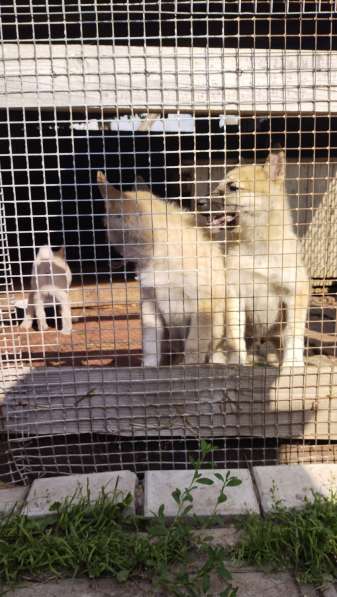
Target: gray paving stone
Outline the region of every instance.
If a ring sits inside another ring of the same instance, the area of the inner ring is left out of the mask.
[[[313,497],[312,491],[317,492],[325,496],[329,496],[331,490],[337,490],[337,464],[293,464],[291,465],[265,466],[254,467],[254,474],[263,510],[266,512],[271,510],[276,501],[280,501],[285,507],[292,508],[299,508],[303,506],[304,497],[312,501]]]
[[[0,486],[0,513],[5,514],[14,510],[20,510],[23,505],[26,496],[28,491],[28,487],[20,486],[8,486],[4,487]]]
[[[91,501],[95,501],[101,493],[103,488],[107,495],[125,495],[130,492],[134,498],[137,479],[136,475],[129,471],[121,471],[119,472],[111,472],[95,473],[87,475],[84,474],[58,477],[37,479],[33,483],[28,494],[25,506],[23,512],[28,515],[34,517],[42,516],[48,514],[51,504],[55,502],[61,502],[68,498],[75,496],[75,501],[81,497],[86,496],[89,488]],[[131,507],[134,509],[134,502]]]
[[[121,585],[114,580],[109,578],[96,579],[98,580],[80,579],[66,579],[58,581],[42,583],[27,582],[24,585],[10,591],[6,592],[6,597],[131,597],[152,597],[159,595],[152,590],[150,583],[143,581],[135,582],[131,582]]]
[[[262,572],[252,571],[247,572],[237,572],[233,573],[233,585],[238,586],[238,597],[279,597],[285,595],[288,597],[299,597],[300,594],[297,586],[291,575],[285,572],[274,574],[270,574]],[[214,587],[215,591],[222,589],[219,585]]]
[[[337,597],[337,592],[335,586],[331,584],[329,584],[324,587],[321,588],[320,591],[323,597]]]
[[[193,475],[193,471],[150,471],[145,473],[144,488],[144,515],[149,517],[158,512],[159,507],[164,504],[166,516],[174,516],[177,511],[177,505],[172,497],[174,491],[177,487],[182,491],[189,485]],[[248,511],[259,512],[259,509],[250,474],[247,469],[231,471],[233,475],[241,479],[242,484],[236,487],[229,487],[224,491],[228,498],[226,502],[220,505],[217,512],[222,515],[232,516],[242,514]],[[193,493],[193,509],[191,513],[203,516],[212,514],[221,486],[221,482],[215,478],[214,473],[219,472],[226,476],[227,470],[217,469],[200,471],[204,476],[214,480],[214,485],[200,485]]]
[[[150,583],[141,580],[128,582],[122,585],[109,577],[95,580],[83,579],[66,579],[58,582],[38,583],[26,583],[22,586],[6,593],[6,597],[130,597],[167,597],[167,593],[152,589]],[[283,595],[290,597],[299,597],[299,593],[291,575],[287,573],[269,574],[253,571],[233,572],[233,584],[238,587],[238,597],[279,597]],[[223,582],[212,577],[211,588],[211,596],[217,597],[224,588]]]
[[[199,530],[195,531],[195,537],[204,540],[206,539],[210,545],[216,545],[224,547],[225,549],[234,547],[240,540],[242,533],[235,525],[231,524],[226,524],[224,527],[218,528]]]
[[[299,593],[300,597],[318,597],[319,594],[313,586],[305,584],[300,584],[298,585],[299,589]]]

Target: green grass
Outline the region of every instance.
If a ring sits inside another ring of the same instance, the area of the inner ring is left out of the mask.
[[[195,517],[187,518],[193,504],[193,493],[199,485],[211,485],[214,481],[201,475],[199,469],[206,464],[207,456],[213,448],[203,441],[201,447],[202,458],[194,463],[194,475],[190,484],[184,491],[176,490],[171,494],[177,505],[177,514],[173,521],[167,522],[163,505],[151,521],[146,521],[130,513],[131,495],[122,500],[118,494],[109,497],[103,493],[95,503],[91,503],[89,494],[79,499],[53,504],[51,516],[34,520],[14,513],[0,520],[0,582],[7,587],[28,579],[45,579],[66,576],[86,576],[92,578],[111,576],[121,583],[136,577],[150,580],[154,586],[163,589],[167,595],[196,597],[200,595],[210,595],[211,574],[215,574],[222,578],[224,589],[219,597],[234,597],[237,593],[231,582],[231,576],[224,564],[225,553],[222,547],[213,546],[206,540],[196,540],[195,527],[204,526],[203,522]],[[240,484],[239,480],[228,473],[226,477],[218,476],[222,484],[213,516],[216,517],[217,506],[226,500],[224,488]]]
[[[300,581],[318,586],[336,580],[337,576],[337,497],[334,493],[328,499],[319,495],[313,495],[313,502],[306,501],[302,510],[286,510],[279,505],[275,506],[274,511],[262,518],[256,515],[250,515],[241,522],[242,538],[239,545],[234,548],[232,554],[237,560],[246,562],[252,565],[273,570],[292,569]]]
[[[24,516],[14,515],[4,519],[0,526],[0,578],[2,582],[12,584],[26,578],[39,578],[47,576],[87,576],[93,578],[109,575],[122,582],[137,574],[150,576],[159,570],[164,560],[168,566],[178,559],[178,553],[184,557],[190,542],[178,531],[171,534],[169,542],[165,542],[165,538],[151,542],[148,535],[140,531],[141,522],[134,516],[127,514],[127,509],[130,504],[130,496],[118,504],[103,494],[93,505],[88,497],[82,498],[76,505],[70,501],[55,505],[55,515],[37,519],[30,519]]]

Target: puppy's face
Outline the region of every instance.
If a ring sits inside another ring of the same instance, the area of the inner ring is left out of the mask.
[[[284,163],[283,152],[275,154],[270,154],[264,165],[245,165],[237,167],[229,171],[224,179],[215,189],[210,199],[210,204],[209,208],[211,225],[220,228],[238,226],[240,214],[249,213],[251,214],[270,209],[272,201],[276,201],[284,196]]]

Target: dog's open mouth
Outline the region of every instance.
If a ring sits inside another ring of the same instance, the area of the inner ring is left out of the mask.
[[[210,226],[215,227],[221,229],[238,226],[239,224],[239,214],[236,212],[226,212],[220,215],[210,217]]]
[[[213,204],[212,207],[212,212],[209,213],[209,226],[222,230],[226,228],[233,228],[239,225],[239,211],[236,205],[226,205],[226,208],[222,205],[221,207]]]
[[[202,209],[201,213],[206,217],[209,228],[217,228],[218,230],[232,228],[239,226],[239,210],[237,205],[233,204],[227,204],[225,209],[223,202],[219,202],[218,198],[212,199],[208,204],[205,202],[200,202],[199,204]]]

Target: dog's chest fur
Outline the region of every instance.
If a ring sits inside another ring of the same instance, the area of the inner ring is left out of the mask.
[[[273,324],[277,318],[283,299],[295,291],[297,277],[306,278],[301,256],[298,249],[298,242],[292,228],[287,200],[285,197],[277,209],[256,213],[241,211],[240,216],[240,242],[229,245],[227,258],[228,274],[229,280],[236,286],[241,298],[244,302],[248,319],[260,328],[260,333],[264,334]]]
[[[144,263],[138,262],[138,271],[141,288],[146,290],[147,294],[152,289],[153,297],[159,305],[161,313],[173,318],[173,314],[181,314],[195,312],[198,300],[210,300],[212,294],[211,289],[214,284],[222,286],[224,291],[225,280],[223,256],[220,248],[216,243],[212,243],[207,240],[203,231],[185,224],[181,218],[175,222],[173,218],[167,217],[167,228],[165,232],[165,241],[162,233],[156,232],[156,225],[153,226],[153,256]]]

